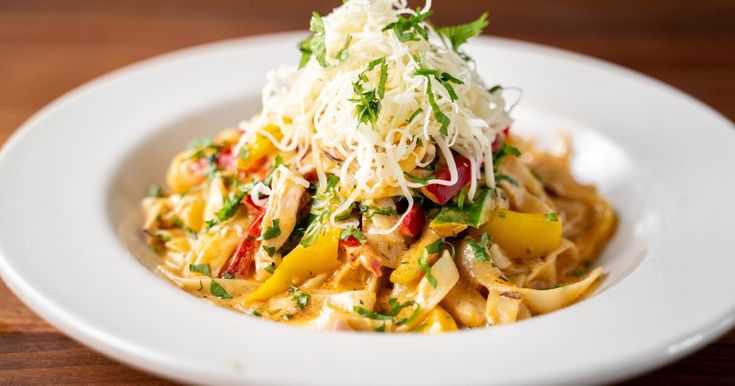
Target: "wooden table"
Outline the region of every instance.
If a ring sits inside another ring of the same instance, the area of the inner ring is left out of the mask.
[[[171,50],[222,39],[285,30],[306,29],[312,8],[323,14],[340,1],[294,1],[276,0],[252,2],[229,0],[204,1],[182,0],[87,1],[83,0],[1,0],[0,5],[0,144],[33,113],[71,88],[118,67]],[[662,80],[691,94],[718,110],[730,119],[735,121],[735,4],[732,0],[712,1],[631,1],[609,0],[590,2],[582,0],[533,1],[497,0],[490,2],[462,0],[435,0],[436,22],[441,25],[467,21],[487,9],[491,12],[489,34],[532,41],[573,50],[608,60],[637,70]],[[0,283],[0,384],[97,383],[134,384],[163,384],[167,382],[116,363],[76,343],[43,321],[16,299],[4,285]],[[715,343],[695,354],[670,366],[632,381],[644,384],[735,383],[735,332],[731,332]],[[696,142],[697,128],[692,128],[692,140]]]

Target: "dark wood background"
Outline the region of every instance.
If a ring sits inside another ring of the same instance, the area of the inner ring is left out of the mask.
[[[70,89],[118,67],[171,50],[222,39],[286,30],[306,29],[312,9],[324,14],[341,1],[269,0],[265,1],[205,0],[136,0],[132,1],[50,0],[0,0],[0,144],[37,109]],[[444,25],[471,20],[485,10],[490,11],[490,25],[486,33],[547,44],[591,55],[635,69],[671,84],[704,101],[731,119],[735,121],[735,1],[634,0],[498,0],[492,1],[434,0],[437,24]],[[0,384],[43,384],[58,383],[169,384],[164,381],[112,361],[76,343],[43,321],[27,308],[0,281]],[[672,365],[632,381],[643,384],[735,384],[735,331],[697,353]]]

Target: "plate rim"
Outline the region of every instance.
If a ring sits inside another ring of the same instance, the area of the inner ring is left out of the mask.
[[[169,358],[162,357],[154,352],[147,352],[143,346],[131,347],[131,342],[119,341],[100,333],[94,326],[86,326],[70,312],[60,307],[24,281],[11,267],[5,257],[0,253],[0,275],[13,293],[35,312],[63,333],[105,355],[110,356],[133,367],[182,381],[191,381],[198,374],[186,374]],[[0,150],[0,166],[4,163],[9,149],[16,146],[35,124],[54,111],[74,102],[77,98],[119,77],[154,66],[192,56],[258,42],[277,41],[303,35],[305,31],[289,31],[278,33],[230,39],[179,49],[127,65],[102,75],[80,85],[58,97],[30,117],[8,137]],[[687,102],[719,119],[731,128],[735,127],[724,115],[696,98],[657,79],[611,62],[563,49],[513,39],[484,36],[478,39],[483,44],[497,44],[514,46],[568,59],[621,72],[626,76],[685,98]],[[735,302],[732,309],[723,311],[717,321],[710,323],[712,328],[704,337],[674,354],[666,356],[658,355],[652,360],[639,362],[606,377],[596,377],[595,381],[612,381],[634,376],[644,371],[676,360],[700,348],[730,330],[735,324]],[[151,359],[151,365],[137,358]],[[585,382],[581,377],[571,382]],[[2,239],[0,235],[0,252],[2,251]],[[232,380],[223,378],[222,383]]]

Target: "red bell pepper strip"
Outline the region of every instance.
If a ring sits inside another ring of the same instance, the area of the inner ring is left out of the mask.
[[[425,222],[425,217],[422,210],[418,205],[414,204],[408,212],[404,216],[401,223],[398,228],[398,231],[402,236],[412,238],[416,237],[421,231],[423,229]]]
[[[259,239],[261,232],[261,224],[266,210],[262,210],[250,226],[247,232],[243,237],[233,253],[230,259],[226,269],[219,273],[221,279],[227,272],[234,278],[240,278],[248,276],[254,266],[254,256],[260,247],[261,243]]]
[[[455,155],[454,160],[456,165],[458,177],[456,183],[450,186],[435,184],[429,184],[421,188],[421,192],[428,198],[437,204],[442,205],[449,201],[453,197],[465,186],[470,183],[471,175],[471,164],[468,159],[460,155]],[[446,180],[450,180],[450,169],[445,165],[436,172],[435,179]]]

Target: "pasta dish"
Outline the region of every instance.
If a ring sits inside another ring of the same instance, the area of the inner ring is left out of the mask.
[[[310,22],[311,36],[299,43],[300,62],[271,71],[262,93],[262,108],[256,116],[211,138],[195,140],[172,160],[162,188],[154,184],[142,202],[144,238],[161,259],[158,271],[185,290],[220,305],[257,317],[324,330],[433,333],[511,323],[565,307],[589,295],[604,274],[591,265],[614,231],[616,219],[612,208],[593,186],[578,183],[569,171],[570,149],[562,154],[542,152],[532,142],[512,135],[511,105],[502,86],[485,85],[463,45],[487,26],[487,13],[466,24],[441,28],[430,23],[431,3],[412,11],[404,1],[349,0],[324,17],[314,12]]]

